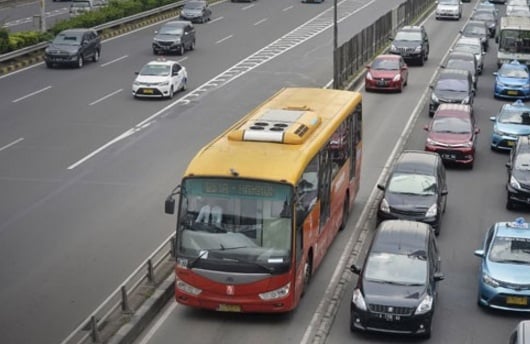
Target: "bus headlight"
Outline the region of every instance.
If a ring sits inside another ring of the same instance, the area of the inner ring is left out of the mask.
[[[176,288],[188,294],[195,296],[199,295],[199,294],[203,291],[190,285],[181,280],[177,277],[175,280],[175,288]]]
[[[289,283],[284,286],[278,289],[268,292],[259,294],[259,297],[263,300],[268,301],[272,300],[286,297],[289,294],[290,290],[290,283]]]

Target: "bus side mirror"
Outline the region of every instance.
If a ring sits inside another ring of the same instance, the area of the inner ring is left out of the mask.
[[[165,204],[165,213],[168,214],[174,214],[175,210],[175,199],[172,197],[170,196],[166,199]]]

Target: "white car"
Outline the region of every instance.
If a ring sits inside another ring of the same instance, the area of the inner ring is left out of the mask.
[[[437,6],[435,11],[435,15],[436,19],[454,19],[459,20],[462,15],[462,4],[461,0],[437,0],[436,2]]]
[[[137,74],[132,86],[132,93],[134,97],[148,97],[173,98],[175,93],[186,89],[188,80],[186,68],[176,61],[166,60],[162,59],[147,63]]]

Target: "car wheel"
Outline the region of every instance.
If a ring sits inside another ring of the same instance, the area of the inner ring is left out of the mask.
[[[404,82],[404,86],[407,86],[408,84],[408,75]]]
[[[510,198],[509,194],[508,193],[506,204],[506,209],[510,210],[514,210],[515,209],[515,205],[513,201]]]
[[[403,83],[400,83],[398,88],[397,92],[400,93],[403,91]]]
[[[100,54],[99,50],[96,50],[94,53],[93,58],[93,62],[98,62],[100,57]]]
[[[422,66],[424,65],[425,61],[425,53],[422,53],[422,54],[419,60],[419,65]]]
[[[189,50],[191,51],[195,49],[195,40],[193,40],[190,45]]]
[[[168,99],[172,99],[174,96],[174,89],[172,85],[170,88],[170,89],[168,97]]]
[[[82,56],[80,55],[77,60],[77,66],[78,68],[82,68],[84,64],[84,61]]]
[[[180,91],[185,91],[187,88],[187,81],[186,77],[183,81],[182,85],[180,89]]]
[[[179,55],[181,55],[181,57],[184,53],[184,45],[182,45],[179,47],[178,54]]]

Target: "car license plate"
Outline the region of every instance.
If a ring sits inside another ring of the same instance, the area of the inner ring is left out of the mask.
[[[217,309],[218,311],[227,312],[241,312],[241,309],[239,305],[221,304],[220,304]]]
[[[507,146],[511,146],[510,147],[515,145],[515,141],[507,141]]]
[[[385,320],[388,321],[399,321],[401,316],[392,314],[385,313],[380,313],[379,316],[380,318]]]
[[[143,92],[145,94],[152,94],[154,93],[153,89],[144,89]]]
[[[443,153],[445,154],[441,154],[441,157],[444,159],[450,160],[454,160],[456,159],[456,155],[454,154],[447,154]]]
[[[377,85],[380,86],[386,86],[386,82],[383,80],[379,80],[378,82],[377,80]]]
[[[507,304],[518,305],[526,305],[528,304],[528,300],[527,297],[507,296],[506,298],[506,302]]]
[[[517,95],[518,93],[518,91],[510,90],[508,90],[507,93],[509,95]]]

